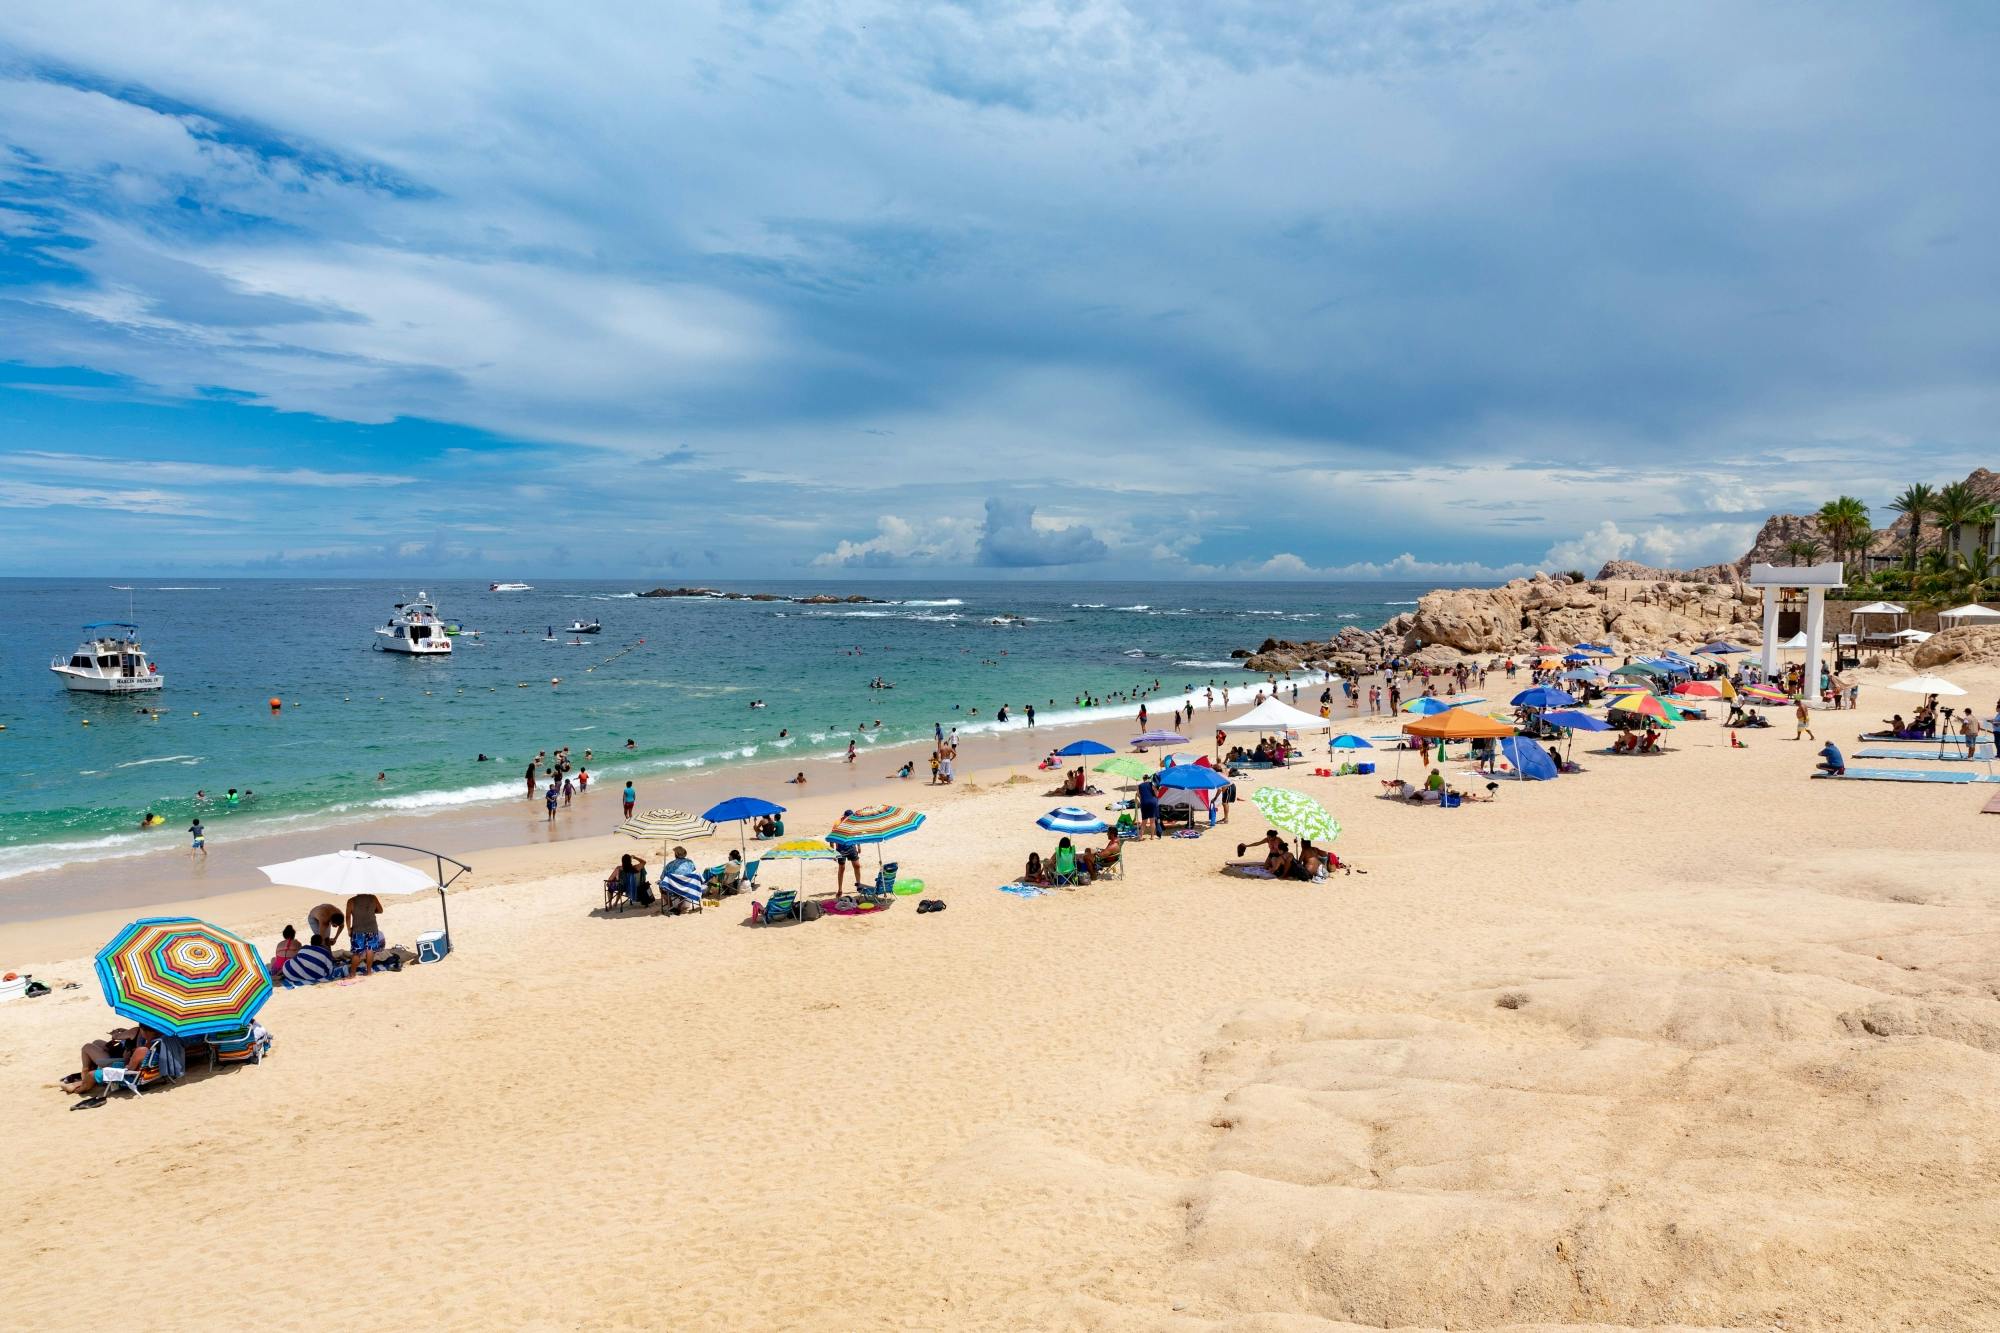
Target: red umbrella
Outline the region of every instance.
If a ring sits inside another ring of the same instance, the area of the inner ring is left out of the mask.
[[[1675,687],[1673,693],[1680,696],[1692,697],[1719,698],[1723,697],[1720,689],[1712,683],[1704,681],[1686,681]]]

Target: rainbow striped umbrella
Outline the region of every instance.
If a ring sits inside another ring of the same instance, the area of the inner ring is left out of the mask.
[[[1737,687],[1739,695],[1746,699],[1763,703],[1786,704],[1792,702],[1791,697],[1782,691],[1761,684],[1750,684]]]
[[[853,845],[883,842],[912,832],[922,825],[926,817],[923,813],[889,805],[868,805],[847,811],[828,834],[828,841]]]
[[[96,969],[107,1004],[118,1014],[157,1031],[181,1038],[242,1030],[272,994],[272,981],[254,946],[230,932],[190,917],[143,918],[124,927],[96,956]]]
[[[1630,695],[1611,704],[1609,709],[1642,715],[1669,727],[1683,716],[1678,708],[1649,693]]]

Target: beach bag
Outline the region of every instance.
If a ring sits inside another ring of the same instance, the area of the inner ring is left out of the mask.
[[[159,1073],[169,1080],[179,1080],[186,1074],[186,1059],[185,1046],[179,1038],[164,1034],[156,1040],[156,1051],[155,1066]]]
[[[824,905],[818,901],[806,901],[799,904],[799,919],[807,922],[820,920],[824,913]]]

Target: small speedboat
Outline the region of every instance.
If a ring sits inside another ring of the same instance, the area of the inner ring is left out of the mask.
[[[494,593],[528,591],[532,590],[532,585],[518,582],[494,582],[489,584],[489,591]]]
[[[61,677],[66,689],[79,692],[124,693],[160,690],[165,680],[148,658],[139,641],[138,625],[125,622],[101,622],[83,626],[86,639],[69,657],[52,659],[50,669]]]
[[[602,628],[601,623],[595,620],[588,622],[577,620],[570,625],[567,632],[574,634],[595,634],[600,633]]]

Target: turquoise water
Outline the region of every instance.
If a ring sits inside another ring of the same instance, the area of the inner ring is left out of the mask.
[[[0,663],[0,748],[12,777],[0,799],[0,876],[178,843],[193,813],[238,836],[371,813],[432,810],[518,796],[524,764],[539,750],[595,750],[597,773],[622,777],[762,760],[837,761],[851,738],[865,748],[928,737],[936,724],[968,735],[995,728],[997,707],[1035,704],[1046,721],[1075,719],[1085,690],[1130,713],[1125,694],[1162,683],[1155,710],[1169,713],[1182,687],[1252,683],[1228,655],[1270,637],[1323,638],[1352,623],[1371,628],[1413,603],[1425,587],[1395,584],[1197,584],[979,581],[729,585],[747,591],[873,595],[890,604],[840,607],[635,597],[639,584],[538,581],[534,591],[498,594],[466,581],[424,585],[443,615],[483,632],[440,661],[373,652],[373,628],[418,586],[355,580],[0,580],[7,649]],[[142,701],[69,693],[46,666],[75,647],[84,621],[134,619],[167,687]],[[545,630],[596,618],[602,634],[547,643]],[[164,827],[140,834],[137,822],[148,809],[165,816]],[[230,786],[256,795],[233,809],[221,797]]]

